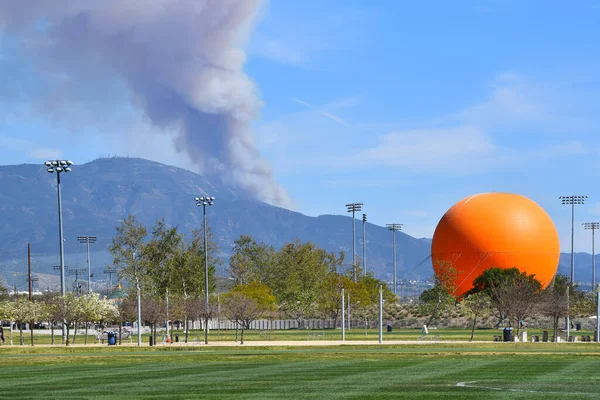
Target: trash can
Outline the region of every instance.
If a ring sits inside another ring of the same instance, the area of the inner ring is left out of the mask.
[[[387,332],[392,332],[392,326],[388,324],[386,328],[387,328]]]
[[[576,323],[576,324],[575,326],[577,331],[579,331],[583,328],[582,327],[581,323]]]
[[[503,341],[506,342],[511,342],[514,340],[513,335],[513,328],[507,327],[505,327],[503,333]]]
[[[116,345],[116,333],[113,331],[109,331],[107,334],[108,344],[109,346],[114,345]]]
[[[149,338],[149,346],[153,346],[153,337],[152,334]]]
[[[548,342],[548,338],[549,336],[548,331],[544,330],[546,331],[543,331],[542,341],[544,342]]]
[[[175,342],[179,342],[179,337],[177,333],[175,336]]]

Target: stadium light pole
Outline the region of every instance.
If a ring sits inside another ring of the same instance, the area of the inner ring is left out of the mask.
[[[77,294],[80,294],[79,280],[79,276],[84,274],[86,269],[82,268],[71,268],[67,270],[67,271],[69,275],[74,275],[75,277],[75,289]]]
[[[570,267],[571,269],[570,274],[570,278],[571,284],[574,284],[574,211],[575,205],[581,205],[585,203],[586,196],[576,196],[573,195],[569,196],[560,196],[559,198],[562,202],[563,205],[571,205],[571,221],[572,225],[571,238],[571,263]]]
[[[363,213],[362,215],[363,229],[363,275],[366,275],[367,271],[366,250],[366,229],[367,215]]]
[[[209,304],[209,289],[208,266],[208,252],[207,231],[207,227],[206,206],[212,206],[214,203],[215,197],[205,196],[207,197],[196,197],[195,200],[197,206],[203,206],[203,218],[204,240],[204,246],[205,268],[205,301],[206,311],[208,314]],[[205,329],[205,333],[208,334],[208,319]],[[205,341],[207,344],[207,339]]]
[[[88,293],[91,293],[91,270],[90,249],[90,244],[92,244],[96,242],[97,238],[96,236],[78,236],[77,238],[79,242],[79,243],[83,243],[87,244],[87,253],[88,275],[87,282],[88,286]]]
[[[63,236],[62,213],[61,184],[61,174],[71,172],[72,161],[68,160],[49,160],[44,163],[48,173],[52,173],[56,172],[57,182],[58,215],[59,233],[60,270],[61,288],[61,297],[65,297],[65,272],[64,259]],[[62,328],[63,343],[66,339],[66,332],[65,321],[63,321]]]
[[[352,239],[352,268],[353,278],[354,282],[357,282],[357,276],[355,267],[356,257],[356,252],[355,245],[356,241],[355,236],[355,212],[361,211],[361,206],[362,208],[363,203],[350,203],[346,205],[348,212],[352,212],[352,230],[353,234]]]
[[[117,269],[113,267],[109,266],[107,266],[104,270],[104,274],[108,274],[109,276],[109,287],[107,290],[107,297],[110,295],[109,290],[112,290],[112,275],[116,273],[117,273]]]
[[[562,202],[563,205],[571,205],[571,223],[572,227],[571,234],[571,256],[570,265],[571,269],[570,274],[570,285],[574,284],[574,206],[584,204],[587,196],[581,196],[571,195],[569,196],[560,196],[559,198]],[[566,320],[565,321],[567,342],[570,336],[570,286],[567,289],[567,300],[568,308]]]
[[[585,222],[587,223],[583,223],[584,229],[593,231],[592,232],[592,292],[596,291],[595,268],[595,231],[596,229],[600,229],[600,222]]]
[[[397,285],[396,278],[397,280],[396,263],[396,250],[395,233],[396,231],[400,231],[403,225],[404,224],[392,223],[390,224],[385,224],[387,225],[389,231],[390,229],[393,233],[393,276],[394,294],[397,301]]]

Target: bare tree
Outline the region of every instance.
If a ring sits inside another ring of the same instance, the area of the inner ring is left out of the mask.
[[[555,339],[557,337],[558,333],[559,320],[568,314],[569,308],[568,290],[569,286],[568,277],[563,275],[556,275],[550,285],[544,290],[540,303],[539,311],[544,315],[551,317],[553,321],[553,333]]]
[[[223,303],[225,314],[241,328],[241,344],[243,344],[244,331],[250,328],[250,324],[254,321],[275,308],[275,298],[271,293],[271,289],[263,284],[252,283],[245,285],[239,285],[234,288],[223,296]]]
[[[516,334],[519,335],[521,326],[520,321],[523,321],[530,316],[535,309],[540,299],[541,293],[541,283],[535,279],[533,275],[528,275],[524,273],[509,273],[512,278],[497,282],[491,282],[490,291],[490,297],[492,304],[495,304],[497,309],[502,310],[508,319],[511,326],[517,326],[517,330]]]

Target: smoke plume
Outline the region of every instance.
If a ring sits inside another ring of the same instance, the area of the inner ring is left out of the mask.
[[[243,46],[263,0],[0,0],[0,29],[23,40],[36,67],[50,74],[66,74],[82,80],[98,80],[117,75],[124,81],[131,92],[134,104],[141,109],[154,126],[166,132],[174,132],[176,148],[187,155],[202,173],[217,174],[264,201],[281,206],[289,206],[289,199],[283,188],[275,182],[272,168],[261,156],[255,144],[251,124],[262,105],[256,92],[256,87],[243,70],[246,57]]]

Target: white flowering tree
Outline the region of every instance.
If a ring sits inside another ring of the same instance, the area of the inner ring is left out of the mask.
[[[0,321],[8,321],[10,324],[10,331],[9,335],[10,335],[9,341],[11,345],[13,344],[12,331],[12,325],[14,320],[15,314],[15,310],[14,303],[10,301],[7,300],[0,302]]]

